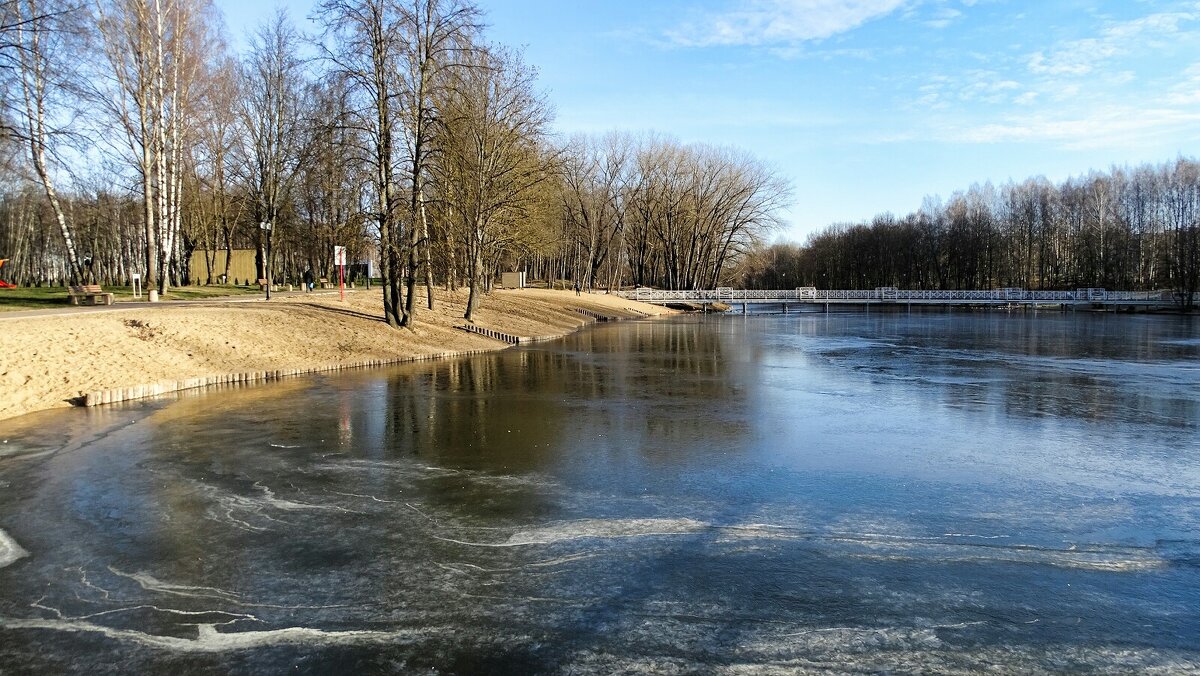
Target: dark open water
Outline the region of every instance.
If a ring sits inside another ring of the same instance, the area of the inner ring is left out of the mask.
[[[381,672],[523,673],[880,671],[1200,671],[1200,323],[1179,318],[990,315],[728,317],[604,325],[563,340],[470,359],[216,391],[132,405],[36,414],[0,425],[0,673]]]

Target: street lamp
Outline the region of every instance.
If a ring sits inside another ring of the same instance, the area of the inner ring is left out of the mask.
[[[263,268],[265,280],[266,300],[271,300],[271,291],[272,281],[270,267],[270,241],[273,225],[271,221],[264,221],[259,224],[260,229],[265,233],[264,239],[265,247],[263,254]]]

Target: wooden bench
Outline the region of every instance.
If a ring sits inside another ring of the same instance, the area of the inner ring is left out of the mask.
[[[111,305],[114,301],[114,294],[110,292],[103,292],[100,285],[73,285],[69,287],[69,300],[72,305],[79,305],[83,304],[92,305]]]
[[[265,291],[269,283],[269,279],[261,278],[256,281],[261,290]]]
[[[327,278],[321,277],[318,281],[320,288],[325,289],[331,288],[336,285],[331,284]]]

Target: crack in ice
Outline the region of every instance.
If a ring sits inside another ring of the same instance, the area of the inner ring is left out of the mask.
[[[295,610],[304,609],[330,609],[352,607],[347,605],[286,605],[259,603],[242,600],[241,594],[213,587],[181,585],[162,581],[144,572],[128,573],[109,567],[109,571],[116,575],[133,580],[144,590],[154,592],[186,597],[216,599],[241,607]]]
[[[197,624],[197,635],[195,639],[156,635],[134,630],[114,628],[81,620],[67,619],[58,620],[24,619],[0,617],[0,628],[13,629],[31,629],[98,634],[111,639],[136,643],[150,648],[189,653],[212,653],[245,650],[266,646],[289,645],[351,645],[369,643],[393,642],[399,639],[414,639],[428,634],[430,629],[379,631],[360,630],[328,631],[304,627],[289,627],[281,629],[224,633],[217,630],[217,623]]]

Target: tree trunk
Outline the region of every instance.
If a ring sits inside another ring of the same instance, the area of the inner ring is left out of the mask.
[[[470,253],[469,275],[468,279],[470,286],[469,295],[464,318],[470,322],[474,322],[473,315],[479,301],[479,290],[482,262],[482,245],[478,240],[477,235],[472,235],[473,240]],[[476,224],[476,233],[483,227]]]
[[[431,239],[429,235],[429,228],[427,212],[424,198],[422,194],[420,209],[422,228],[422,245],[424,259],[423,264],[424,265],[427,300],[427,306],[429,310],[435,309],[434,286],[431,255]]]

